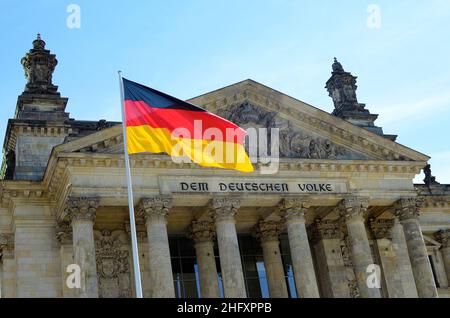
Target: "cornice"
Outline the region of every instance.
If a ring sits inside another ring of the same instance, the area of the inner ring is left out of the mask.
[[[57,137],[66,136],[72,133],[74,131],[70,126],[63,123],[57,123],[53,124],[45,122],[43,123],[45,124],[37,123],[35,125],[19,121],[9,120],[8,125],[8,131],[9,137],[6,144],[4,145],[6,151],[14,149],[17,141],[18,136],[48,137]]]

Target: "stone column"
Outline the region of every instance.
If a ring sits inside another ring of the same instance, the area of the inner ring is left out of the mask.
[[[340,214],[344,219],[348,234],[348,242],[352,261],[361,298],[381,298],[380,290],[376,288],[369,288],[367,284],[367,270],[368,266],[374,263],[364,221],[364,215],[367,210],[369,201],[367,198],[351,197],[343,199],[339,207]]]
[[[95,251],[95,246],[93,228],[97,210],[99,203],[99,198],[74,197],[70,197],[67,202],[66,213],[70,220],[72,226],[74,255],[74,264],[80,265],[81,273],[81,288],[75,290],[76,297],[83,298],[98,298],[98,286]]]
[[[395,217],[393,226],[391,232],[393,245],[396,252],[397,263],[400,273],[405,298],[418,298],[418,295],[413,273],[407,245],[402,225],[397,217]]]
[[[175,298],[175,294],[171,261],[167,229],[167,218],[171,205],[171,199],[166,197],[143,198],[138,209],[140,215],[144,216],[146,221],[147,232],[149,252],[150,289],[152,298]]]
[[[395,207],[395,213],[398,216],[403,228],[408,249],[418,294],[420,298],[434,298],[438,297],[437,291],[425,243],[423,237],[419,221],[419,214],[420,202],[415,198],[405,198],[396,202]]]
[[[351,298],[349,285],[348,272],[341,250],[341,243],[344,238],[344,234],[341,229],[339,222],[336,220],[320,220],[316,219],[315,223],[311,227],[311,242],[315,252],[318,280],[322,297],[329,298]],[[350,271],[353,273],[353,269]]]
[[[405,298],[405,294],[402,283],[402,279],[400,269],[398,266],[397,261],[396,249],[392,240],[392,231],[395,221],[394,219],[383,219],[379,218],[377,219],[370,219],[369,225],[375,241],[376,239],[376,247],[380,259],[384,282],[383,288],[385,288],[386,295],[390,298]]]
[[[305,213],[307,213],[309,207],[306,201],[302,199],[293,199],[289,198],[282,201],[279,208],[280,214],[286,223],[295,280],[297,292],[299,298],[320,298],[309,242],[305,224]]]
[[[223,280],[224,292],[226,298],[246,298],[247,296],[239,247],[235,222],[235,216],[240,206],[240,201],[237,199],[227,197],[214,198],[212,202],[212,210],[211,215],[215,220],[220,259],[221,269]]]
[[[15,286],[16,284],[16,272],[14,254],[14,234],[0,234],[0,250],[2,266],[1,280],[1,298],[15,298],[16,294]]]
[[[215,236],[214,225],[211,221],[193,221],[189,229],[188,237],[194,240],[198,267],[201,293],[201,298],[219,298],[220,294],[216,264],[214,252],[214,240]]]
[[[450,229],[445,229],[447,230],[441,230],[436,233],[435,236],[438,242],[442,245],[441,247],[441,251],[444,265],[447,277],[448,282],[450,283]]]
[[[268,222],[260,221],[253,230],[253,235],[261,242],[261,246],[263,251],[265,271],[266,271],[266,277],[268,282],[270,297],[273,298],[289,298],[288,294],[285,275],[284,268],[281,256],[279,237],[282,228],[281,227],[279,222]]]

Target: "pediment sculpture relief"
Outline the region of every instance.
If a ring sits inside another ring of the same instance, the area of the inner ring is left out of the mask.
[[[248,102],[234,105],[218,110],[217,114],[244,128],[280,128],[280,156],[287,158],[327,159],[368,159],[360,154],[338,145],[334,144],[330,140],[316,136],[297,127],[293,126],[291,122],[285,119],[278,117],[276,112],[270,112],[263,109]],[[268,140],[271,140],[269,135]]]

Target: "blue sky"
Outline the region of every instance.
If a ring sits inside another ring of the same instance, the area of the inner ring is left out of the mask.
[[[69,97],[68,110],[73,118],[120,120],[117,72],[120,68],[128,78],[138,81],[183,99],[187,99],[248,78],[253,79],[327,111],[332,111],[333,104],[323,86],[330,75],[333,56],[337,56],[346,70],[358,76],[358,98],[371,112],[380,114],[377,124],[383,127],[386,133],[399,135],[398,142],[431,156],[433,172],[442,183],[450,183],[450,40],[450,0],[325,1],[275,0],[138,0],[130,1],[0,0],[0,38],[2,45],[0,99],[0,135],[4,135],[7,119],[13,116],[18,95],[23,91],[25,81],[20,62],[38,31],[60,62],[53,78],[63,96]],[[81,10],[81,28],[67,28],[67,7],[71,4],[78,4]],[[369,4],[376,4],[380,10],[381,28],[370,28],[367,23]]]

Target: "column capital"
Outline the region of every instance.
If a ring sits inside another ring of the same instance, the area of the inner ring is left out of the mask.
[[[312,241],[316,242],[321,240],[332,239],[340,239],[340,240],[344,239],[344,234],[341,229],[341,223],[337,220],[326,220],[316,219],[311,229]]]
[[[399,219],[401,221],[412,219],[418,219],[420,215],[420,208],[423,202],[419,199],[414,197],[412,198],[404,198],[400,199],[394,204],[395,214]]]
[[[305,221],[305,215],[308,211],[310,207],[309,201],[305,198],[301,198],[297,197],[298,198],[286,198],[282,200],[279,204],[279,215],[287,221],[292,220],[300,220]]]
[[[450,247],[450,229],[446,229],[444,230],[440,230],[434,234],[435,237],[438,242],[441,243],[444,248]]]
[[[160,220],[167,221],[167,217],[172,206],[172,200],[170,197],[160,196],[150,198],[143,198],[140,202],[138,206],[138,214],[143,217],[144,217],[147,222],[150,220]]]
[[[369,206],[369,198],[365,197],[353,196],[348,196],[342,200],[338,206],[340,216],[348,220],[358,217],[363,217],[366,213]]]
[[[266,242],[275,241],[279,241],[279,236],[282,232],[284,227],[282,223],[281,222],[271,221],[264,221],[260,220],[253,228],[252,231],[252,235],[263,243]]]
[[[100,199],[97,197],[69,197],[67,200],[65,210],[66,215],[68,216],[71,223],[75,221],[89,221],[94,222],[96,215],[96,211],[99,205]]]
[[[214,197],[211,203],[211,211],[210,213],[211,217],[217,221],[228,220],[234,220],[235,216],[237,212],[240,207],[240,201],[238,198],[228,197]]]
[[[213,242],[216,236],[214,223],[211,221],[193,221],[190,226],[189,226],[187,235],[190,239],[194,240],[195,243],[208,242]]]
[[[14,234],[12,233],[1,233],[0,236],[0,261],[4,257],[11,257],[13,256],[14,246]]]
[[[378,219],[373,219],[369,220],[369,226],[371,230],[372,233],[376,239],[382,239],[386,238],[388,239],[392,239],[392,231],[391,231],[395,223],[395,219],[386,219],[376,218]]]

